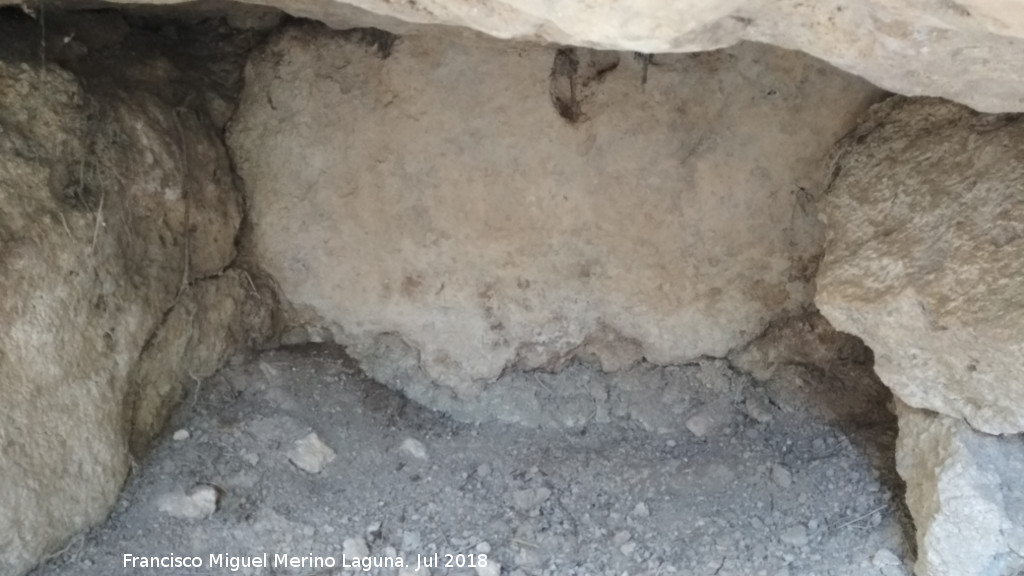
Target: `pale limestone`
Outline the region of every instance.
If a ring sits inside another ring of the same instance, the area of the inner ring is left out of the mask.
[[[977,432],[960,420],[910,407],[897,401],[900,430],[897,442],[896,462],[899,473],[906,483],[906,503],[914,519],[918,546],[918,557],[914,572],[919,576],[1015,576],[1024,570],[1024,439],[1020,436],[998,437]]]
[[[958,105],[934,99],[909,100],[898,98],[877,106],[840,148],[833,169],[834,179],[822,205],[828,232],[826,251],[818,273],[817,307],[838,329],[861,337],[875,353],[875,369],[883,381],[907,404],[967,420],[975,429],[991,433],[1024,432],[1024,214],[1024,121],[1015,116],[982,115]]]
[[[410,3],[385,0],[251,0],[253,4],[275,7],[295,16],[319,20],[337,28],[373,26],[405,34],[423,31],[407,23],[438,24],[471,28],[500,38],[548,41],[563,44],[652,53],[688,52],[721,48],[743,41],[758,41],[807,52],[889,90],[903,94],[942,96],[988,112],[1024,111],[1024,4],[1007,0],[783,0],[768,2],[761,0],[565,0],[418,0]],[[173,4],[176,0],[149,0],[156,4]]]
[[[803,309],[810,301],[822,233],[811,203],[823,184],[826,151],[880,93],[869,85],[800,54],[749,44],[710,54],[667,57],[648,69],[632,55],[578,51],[578,122],[561,118],[550,93],[563,87],[551,79],[556,49],[498,42],[466,34],[407,37],[382,52],[384,40],[306,25],[287,28],[251,59],[239,112],[229,131],[229,142],[250,196],[252,257],[272,275],[296,311],[292,318],[326,324],[373,375],[389,381],[385,371],[414,362],[432,380],[469,395],[510,367],[559,369],[576,355],[595,356],[608,368],[626,367],[640,356],[661,365],[723,354],[757,336],[774,317]],[[389,368],[375,369],[384,353]]]

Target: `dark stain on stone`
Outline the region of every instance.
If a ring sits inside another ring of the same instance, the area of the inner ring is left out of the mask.
[[[400,36],[381,30],[374,28],[356,28],[341,32],[341,37],[350,42],[358,43],[375,50],[379,58],[384,60],[391,56],[394,47],[400,38]]]
[[[553,106],[560,116],[571,124],[575,124],[587,119],[582,108],[587,95],[586,89],[593,84],[600,81],[620,64],[618,53],[574,48],[563,48],[556,51],[550,74],[549,92]]]

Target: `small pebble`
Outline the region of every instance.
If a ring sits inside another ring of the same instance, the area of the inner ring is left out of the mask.
[[[510,499],[513,507],[522,512],[528,512],[537,508],[547,500],[551,495],[551,490],[543,488],[528,489],[518,490],[511,493]]]
[[[485,566],[476,566],[476,572],[477,576],[499,576],[501,571],[501,565],[489,559],[488,560]]]
[[[321,472],[325,466],[335,458],[335,452],[323,442],[316,433],[311,433],[301,439],[297,440],[287,454],[288,459],[298,468],[308,473],[317,474]]]
[[[792,484],[792,475],[789,470],[782,466],[777,464],[772,466],[771,475],[773,482],[781,488],[788,489]]]
[[[419,533],[414,531],[405,531],[402,533],[401,544],[402,550],[409,552],[418,551],[421,546],[421,537]]]
[[[745,399],[743,406],[744,412],[751,418],[760,423],[765,424],[771,422],[773,418],[772,409],[767,399],[755,396]]]
[[[780,534],[780,540],[785,543],[797,547],[806,546],[809,540],[808,537],[806,527],[798,524],[787,529]]]
[[[406,438],[402,443],[399,449],[415,458],[422,460],[428,460],[428,454],[424,445],[419,441],[412,438]]]
[[[184,429],[179,429],[173,433],[172,437],[174,441],[182,441],[186,440],[190,438],[190,434],[188,430]]]
[[[344,539],[342,547],[343,554],[351,558],[370,556],[369,548],[365,539],[361,537]]]
[[[709,414],[703,412],[693,416],[686,421],[685,425],[688,430],[696,436],[703,437],[709,433],[714,426],[714,418]]]
[[[635,506],[631,513],[632,516],[638,518],[646,518],[650,516],[650,512],[648,506],[643,502],[638,502]]]
[[[216,511],[219,494],[215,488],[207,484],[200,484],[186,494],[174,493],[166,494],[159,499],[158,509],[172,517],[187,519],[199,519],[208,517]]]

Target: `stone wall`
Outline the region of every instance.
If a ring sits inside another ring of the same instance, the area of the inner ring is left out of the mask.
[[[823,314],[839,329],[859,335],[874,350],[876,371],[897,397],[900,432],[897,448],[898,468],[907,485],[907,505],[915,520],[919,552],[916,571],[920,576],[1017,575],[1024,566],[1024,482],[1021,471],[1024,424],[1024,222],[1024,123],[1018,115],[985,115],[943,100],[893,98],[875,107],[837,149],[829,188],[822,205],[829,237],[818,277],[817,303]]]
[[[239,110],[228,137],[250,198],[252,256],[271,274],[294,309],[292,319],[326,326],[373,373],[382,364],[417,363],[429,379],[470,394],[509,368],[556,370],[579,354],[595,355],[606,369],[622,368],[642,358],[664,365],[724,354],[756,337],[775,318],[802,310],[810,301],[823,234],[812,203],[822,189],[827,150],[882,93],[869,85],[801,54],[752,43],[708,54],[639,58],[629,54],[501,43],[469,33],[401,37],[363,31],[334,32],[317,25],[298,25],[283,30],[251,58]]]
[[[804,54],[752,42],[699,54],[657,54],[729,45],[743,38],[802,48],[903,93],[945,95],[987,110],[1022,110],[1020,30],[1012,6],[982,2],[779,3],[770,10],[732,1],[646,6],[586,2],[555,16],[527,1],[466,5],[450,2],[359,5],[413,21],[466,24],[499,36],[534,37],[643,51],[635,53],[499,42],[464,30],[416,29],[338,4],[312,0],[283,6],[343,27],[355,22],[386,24],[405,36],[367,29],[336,31],[311,23],[287,25],[251,56],[239,111],[227,130],[230,148],[249,196],[243,201],[222,137],[236,94],[211,88],[202,75],[233,67],[194,51],[192,67],[179,67],[174,54],[195,40],[171,31],[130,59],[102,56],[138,39],[117,16],[89,14],[52,20],[49,32],[0,23],[0,162],[0,573],[21,574],[75,531],[103,519],[129,469],[130,461],[158,431],[187,384],[209,376],[233,351],[270,335],[275,293],[259,273],[239,267],[235,252],[246,209],[245,257],[270,271],[295,339],[336,339],[373,374],[434,406],[456,407],[504,374],[520,370],[561,370],[575,358],[591,359],[610,372],[647,360],[664,365],[721,356],[765,378],[793,362],[833,367],[831,355],[840,347],[856,352],[837,378],[844,386],[868,378],[869,356],[857,340],[795,319],[815,303],[835,327],[861,337],[873,350],[878,373],[895,394],[901,421],[898,461],[919,532],[919,575],[1012,574],[1023,566],[1019,435],[1024,429],[1024,299],[1023,125],[1019,117],[984,115],[944,100],[893,98],[865,112],[884,95],[879,89]],[[877,388],[835,412],[877,410]],[[273,25],[274,15],[261,12],[235,21]],[[703,359],[695,368],[726,372],[725,361]],[[829,148],[863,118],[830,159]]]
[[[169,60],[125,63],[98,77],[79,77],[50,61],[44,65],[34,49],[40,35],[30,23],[3,20],[0,32],[9,43],[0,48],[0,505],[0,575],[20,575],[47,554],[57,551],[70,535],[104,519],[130,470],[131,447],[142,449],[180,398],[183,383],[209,376],[237,347],[257,342],[269,332],[270,290],[258,288],[245,272],[231,268],[243,207],[218,130],[205,108],[163,101],[174,92],[160,74],[174,74]],[[127,83],[122,75],[140,72],[161,90],[148,92],[144,81]]]

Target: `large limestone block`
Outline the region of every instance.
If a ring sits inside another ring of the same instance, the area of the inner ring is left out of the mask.
[[[105,518],[128,471],[132,418],[126,409],[132,371],[144,349],[152,352],[151,336],[176,305],[203,291],[191,281],[210,274],[219,274],[234,255],[233,239],[241,218],[240,197],[231,182],[229,161],[213,127],[186,107],[172,107],[150,94],[134,90],[130,95],[106,85],[96,92],[86,91],[73,75],[54,65],[41,69],[34,49],[25,62],[0,53],[0,575],[21,575],[45,555],[57,551],[68,536]],[[169,371],[179,358],[168,354],[163,368]]]
[[[661,57],[652,66],[631,55],[500,43],[468,34],[411,36],[400,40],[364,32],[334,32],[310,25],[286,28],[250,59],[240,108],[228,140],[250,195],[253,256],[277,281],[284,296],[307,317],[323,319],[365,361],[377,336],[400,337],[430,378],[466,392],[511,366],[557,368],[584,347],[608,366],[628,366],[609,341],[657,363],[681,362],[705,355],[721,356],[759,334],[773,317],[803,308],[809,302],[822,234],[810,200],[822,187],[825,152],[879,93],[869,85],[801,54],[750,44],[706,55]]]
[[[718,49],[744,40],[763,42],[807,52],[892,91],[908,95],[942,96],[988,112],[1024,111],[1024,3],[1007,0],[785,0],[558,0],[421,0],[405,2],[381,0],[249,0],[256,4],[277,7],[295,16],[317,19],[334,27],[375,26],[405,34],[411,27],[404,22],[465,26],[501,38],[544,40],[564,44],[649,53],[666,53]],[[186,0],[150,0],[146,3],[171,4]],[[140,0],[116,0],[135,4]]]
[[[827,249],[819,272],[816,305],[838,329],[860,336],[875,351],[877,373],[900,399],[912,406],[966,419],[974,428],[991,433],[1024,432],[1024,177],[1024,122],[1019,117],[980,115],[958,105],[933,99],[907,100],[899,97],[877,107],[839,149],[830,190],[822,204],[828,231]]]
[[[1018,576],[1024,568],[1024,440],[1021,436],[997,437],[977,432],[960,420],[911,408],[897,401],[900,432],[897,441],[897,468],[907,485],[906,502],[915,522],[918,547],[918,558],[915,568],[916,576]]]

